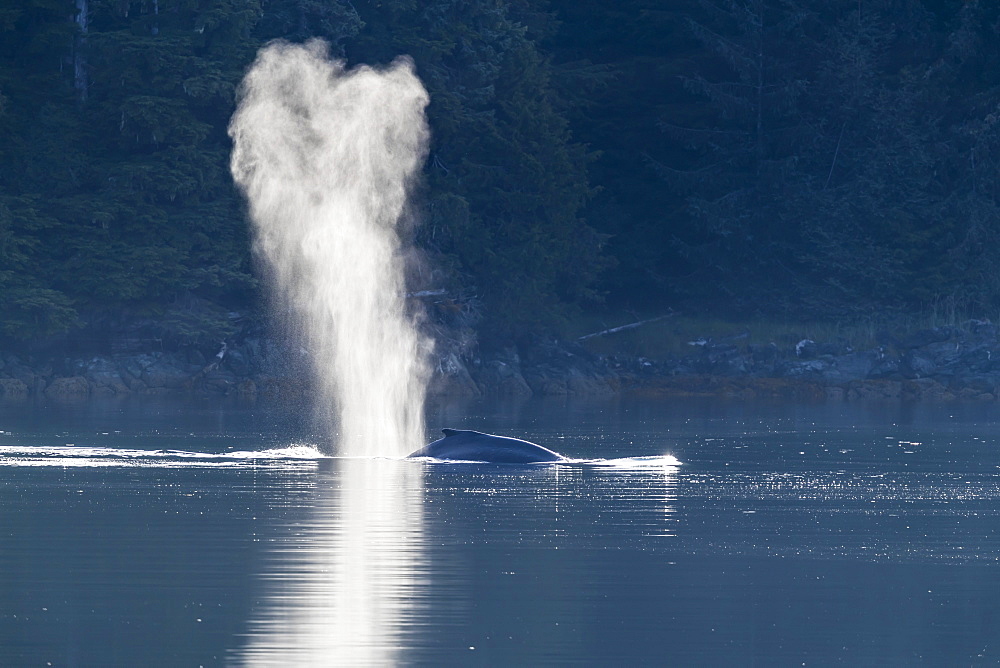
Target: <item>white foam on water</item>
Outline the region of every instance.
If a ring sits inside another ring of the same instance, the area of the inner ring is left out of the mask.
[[[646,456],[605,459],[571,460],[575,463],[618,469],[650,469],[681,466],[682,462],[672,455],[660,455],[656,456]]]
[[[176,450],[149,450],[68,445],[58,446],[38,446],[16,445],[0,446],[0,467],[32,467],[45,466],[68,467],[144,467],[167,468],[204,467],[216,468],[243,467],[249,464],[286,463],[291,460],[304,461],[313,461],[326,458],[316,446],[307,444],[294,444],[283,447],[257,451],[235,451],[223,453],[211,453]]]

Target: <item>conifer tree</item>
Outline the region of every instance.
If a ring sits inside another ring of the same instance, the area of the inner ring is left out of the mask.
[[[489,331],[510,334],[520,322],[551,323],[563,307],[591,296],[594,281],[603,265],[598,234],[580,218],[581,209],[591,192],[586,176],[589,157],[584,147],[572,140],[552,79],[552,65],[529,37],[529,28],[502,2],[437,0],[426,3],[394,2],[356,3],[367,27],[347,49],[356,60],[384,62],[399,53],[411,54],[432,97],[428,111],[432,132],[432,147],[427,169],[427,219],[421,229],[421,242],[438,254],[435,261],[450,266],[463,284],[472,286],[488,306]],[[521,11],[536,29],[543,29],[545,15]]]
[[[725,295],[731,306],[751,307],[751,302],[766,301],[777,307],[790,305],[789,283],[796,275],[791,249],[796,244],[797,220],[787,206],[790,192],[806,186],[807,176],[798,169],[805,130],[799,105],[807,84],[798,63],[809,61],[808,42],[794,40],[810,18],[810,13],[797,4],[780,0],[726,0],[703,3],[699,17],[688,19],[690,30],[715,58],[684,79],[686,87],[704,100],[699,123],[683,125],[666,116],[660,127],[697,158],[689,167],[678,169],[657,160],[657,166],[667,183],[684,195],[693,229],[676,237],[691,268],[690,283],[696,290],[708,286]]]

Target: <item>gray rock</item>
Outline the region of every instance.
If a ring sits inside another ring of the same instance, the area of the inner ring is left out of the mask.
[[[916,353],[910,355],[906,361],[914,378],[921,378],[933,375],[938,369],[933,360]]]
[[[203,367],[207,364],[205,357],[199,350],[193,348],[187,351],[186,359],[187,363],[194,366]]]
[[[885,380],[868,380],[866,381],[853,381],[847,385],[847,399],[852,400],[891,399],[900,399],[903,395],[903,382],[899,381]]]
[[[197,367],[183,363],[171,356],[163,355],[157,357],[147,366],[142,370],[141,379],[149,389],[158,388],[166,388],[171,390],[190,389],[193,376],[200,371]]]
[[[29,388],[23,381],[15,378],[0,378],[0,397],[26,397],[29,393]]]
[[[123,382],[126,386],[128,390],[134,393],[140,393],[147,388],[146,384],[139,378],[135,377],[130,374],[124,374],[120,376]]]
[[[569,393],[567,379],[563,377],[558,377],[546,374],[530,373],[524,379],[530,389],[531,394],[542,396],[567,396]]]
[[[203,376],[200,380],[200,388],[208,392],[219,394],[227,394],[235,390],[240,380],[232,373],[223,369],[214,369]]]
[[[876,357],[875,361],[867,377],[870,379],[879,379],[900,378],[905,377],[898,358],[890,357],[880,353]]]
[[[727,376],[745,375],[749,372],[750,361],[737,346],[729,344],[715,345],[710,344],[702,347],[702,363],[703,373]]]
[[[815,360],[795,361],[789,361],[776,370],[780,377],[797,378],[821,378],[826,371],[832,367],[830,359],[813,359]]]
[[[587,373],[579,369],[554,369],[550,367],[531,370],[525,373],[524,378],[533,394],[541,396],[592,396],[610,393],[610,386],[606,380],[598,376]]]
[[[429,387],[429,393],[436,396],[452,396],[471,397],[480,396],[482,392],[473,379],[467,367],[461,359],[453,351],[440,356],[433,369]]]
[[[802,339],[796,344],[795,349],[796,357],[806,360],[816,357],[819,353],[817,343],[810,339]]]
[[[94,390],[101,390],[101,394],[106,394],[123,395],[131,393],[132,389],[127,385],[117,373],[107,372],[100,372],[96,373],[88,373],[86,377],[91,384]]]
[[[929,378],[922,378],[906,382],[904,386],[904,398],[926,401],[944,401],[951,400],[955,398],[954,394],[936,380]]]
[[[955,365],[961,358],[963,349],[959,342],[949,340],[935,343],[924,346],[919,349],[919,355],[928,360],[937,368],[945,368]]]
[[[247,376],[251,374],[251,368],[247,356],[237,348],[231,348],[227,351],[222,364],[233,373],[238,376]]]
[[[940,327],[917,330],[908,334],[903,337],[900,342],[902,347],[908,349],[920,348],[931,344],[943,342],[949,340],[955,334],[951,328]]]
[[[983,320],[971,319],[962,324],[962,329],[968,332],[971,336],[980,341],[987,342],[996,342],[998,334],[997,327],[988,319]]]
[[[78,365],[82,370],[82,374],[90,383],[92,387],[92,394],[100,394],[105,396],[112,395],[129,394],[131,389],[122,378],[119,365],[105,358],[93,358]]]
[[[778,361],[780,354],[779,348],[774,342],[764,345],[757,345],[751,344],[748,348],[749,353],[754,364],[759,367],[773,366],[774,363]]]
[[[604,396],[612,394],[617,390],[613,382],[614,378],[579,374],[571,375],[567,380],[567,391],[570,396]]]
[[[513,359],[509,361],[499,360],[491,360],[483,364],[476,374],[475,379],[485,395],[507,398],[527,397],[533,394],[532,390],[521,373],[519,365],[515,366]]]
[[[147,396],[175,396],[181,394],[179,390],[166,387],[148,387],[138,392],[141,394]]]
[[[74,377],[56,378],[44,389],[45,395],[50,398],[63,399],[77,399],[89,397],[91,393],[91,387],[87,379],[82,376],[72,376]]]
[[[31,390],[36,386],[36,379],[40,378],[33,369],[19,361],[17,357],[12,356],[12,359],[18,361],[11,361],[5,370],[6,375],[21,381]]]
[[[824,388],[827,399],[833,401],[843,401],[846,397],[845,389],[840,386],[832,385]]]
[[[856,352],[838,356],[832,359],[835,372],[827,377],[828,380],[839,382],[848,380],[868,377],[874,367],[876,362],[875,355],[870,352]]]

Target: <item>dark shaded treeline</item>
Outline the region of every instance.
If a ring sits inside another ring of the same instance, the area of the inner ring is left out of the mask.
[[[990,316],[1000,305],[998,218],[1000,6],[993,2],[760,0],[509,0],[140,0],[0,0],[0,335],[6,343],[69,340],[84,348],[126,331],[172,346],[216,346],[257,310],[259,292],[243,209],[228,173],[228,126],[240,78],[261,45],[272,39],[326,38],[334,55],[356,62],[385,63],[400,53],[411,54],[431,95],[432,146],[418,198],[418,244],[427,252],[418,287],[447,288],[460,307],[480,309],[486,331],[498,338],[553,325],[575,309],[611,305],[653,310],[679,306],[707,312],[833,316],[947,306]]]

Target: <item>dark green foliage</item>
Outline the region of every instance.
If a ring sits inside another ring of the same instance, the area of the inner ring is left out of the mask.
[[[587,212],[596,229],[613,235],[609,248],[620,264],[610,283],[613,299],[645,307],[685,304],[698,310],[803,313],[817,316],[881,310],[919,310],[942,300],[959,301],[972,312],[991,313],[1000,303],[996,247],[998,224],[995,189],[997,161],[998,9],[993,2],[944,3],[914,0],[866,0],[862,3],[829,3],[816,0],[703,0],[668,4],[632,0],[614,4],[555,1],[562,23],[549,48],[569,62],[585,57],[610,67],[617,75],[594,112],[573,119],[576,136],[604,153],[592,174],[604,189]]]
[[[67,296],[63,293],[48,287],[37,269],[36,261],[44,254],[39,247],[46,232],[57,225],[56,221],[39,216],[30,199],[6,197],[0,201],[0,313],[4,314],[0,322],[0,335],[22,339],[36,336],[44,336],[65,330],[76,323],[76,314]]]
[[[597,192],[583,213],[592,226],[608,237],[607,250],[617,262],[614,271],[605,274],[601,285],[610,291],[609,300],[637,306],[659,305],[671,293],[676,277],[690,272],[673,249],[679,230],[671,223],[685,205],[668,187],[650,163],[671,164],[675,169],[684,164],[685,151],[659,129],[663,118],[670,117],[675,124],[695,124],[700,111],[687,105],[693,98],[684,88],[681,76],[690,73],[690,60],[698,44],[685,25],[694,0],[665,3],[654,0],[624,0],[612,3],[595,0],[554,0],[551,4],[561,25],[544,43],[554,55],[560,93],[572,104],[565,110],[575,137],[598,156],[589,171]]]
[[[790,206],[795,193],[810,187],[809,175],[801,172],[799,161],[804,119],[799,107],[805,84],[801,63],[808,62],[809,50],[798,53],[790,49],[791,36],[800,34],[811,17],[801,8],[782,2],[746,2],[739,0],[701,3],[705,22],[688,19],[689,29],[712,57],[705,63],[711,79],[697,71],[683,78],[686,89],[703,101],[696,125],[681,125],[662,118],[661,128],[685,148],[698,156],[690,167],[678,170],[659,162],[655,165],[667,182],[685,197],[692,230],[678,237],[678,248],[687,258],[698,286],[711,287],[735,301],[767,302],[784,306],[792,256],[797,234],[797,216]]]
[[[487,334],[504,340],[519,331],[550,327],[575,309],[607,300],[627,307],[821,315],[919,309],[943,301],[985,315],[1000,309],[1000,7],[996,3],[896,0],[832,3],[815,0],[505,0],[0,0],[0,338],[34,341],[58,334],[150,323],[164,344],[211,346],[235,331],[236,315],[258,303],[245,212],[229,176],[227,127],[239,81],[260,46],[272,39],[325,38],[349,64],[386,62],[409,53],[431,94],[432,147],[416,202],[416,240],[426,253],[421,287],[444,287],[482,300]]]
[[[553,81],[553,67],[531,38],[531,30],[544,30],[547,14],[528,11],[532,3],[511,7],[496,2],[439,0],[425,3],[393,2],[357,3],[367,27],[347,50],[353,60],[384,62],[399,53],[411,54],[432,98],[428,112],[433,142],[427,169],[426,219],[421,231],[420,243],[434,252],[433,262],[452,268],[454,284],[475,290],[488,306],[488,330],[505,336],[527,323],[535,326],[552,324],[566,307],[595,296],[592,284],[604,266],[599,235],[582,220],[579,212],[592,192],[587,180],[588,151],[570,137],[564,104]]]
[[[599,238],[578,215],[591,192],[586,170],[590,155],[571,137],[548,57],[538,50],[534,37],[552,29],[551,16],[540,4],[524,1],[509,7],[493,2],[357,3],[309,0],[145,0],[87,0],[86,21],[74,22],[71,3],[38,2],[0,7],[0,27],[8,37],[0,54],[0,92],[4,97],[4,197],[32,201],[5,208],[5,243],[3,332],[23,339],[76,326],[78,314],[125,310],[175,323],[178,341],[218,335],[222,330],[205,319],[211,308],[185,319],[180,312],[195,298],[239,309],[254,295],[245,219],[228,174],[228,140],[225,133],[239,79],[266,40],[325,38],[337,55],[347,47],[353,60],[387,61],[403,52],[413,56],[432,93],[433,154],[428,166],[420,240],[441,270],[430,281],[475,290],[487,305],[496,332],[513,331],[520,322],[549,323],[567,306],[594,297],[594,281],[602,267]]]
[[[8,149],[2,168],[4,189],[15,205],[5,207],[14,238],[2,266],[12,289],[4,291],[0,323],[6,335],[25,338],[57,332],[77,324],[77,312],[128,308],[139,314],[161,314],[181,295],[192,294],[237,304],[253,289],[242,210],[227,173],[228,147],[224,129],[233,108],[234,91],[255,48],[249,37],[260,7],[252,2],[127,2],[90,0],[85,45],[86,91],[78,89],[79,80],[60,70],[59,61],[68,62],[73,50],[71,10],[18,22],[13,31],[23,45],[5,52],[0,68],[3,73],[20,72],[19,59],[38,42],[50,55],[50,67],[41,70],[29,87],[8,86],[11,110],[2,128]]]

